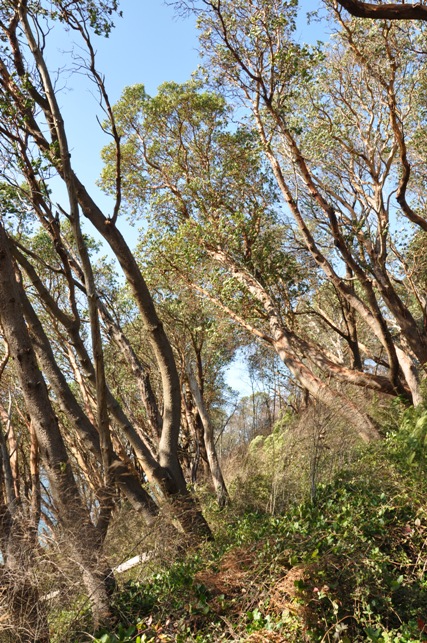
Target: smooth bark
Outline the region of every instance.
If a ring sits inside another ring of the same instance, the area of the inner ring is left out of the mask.
[[[196,378],[190,365],[188,365],[186,370],[190,388],[203,424],[204,430],[204,442],[212,478],[218,502],[220,508],[223,508],[230,500],[229,496],[222,473],[215,446],[214,431],[213,426]]]
[[[58,423],[50,402],[46,384],[39,369],[28,331],[25,323],[8,240],[3,226],[0,221],[0,320],[20,384],[27,412],[33,425],[40,451],[41,456],[60,521],[69,538],[85,577],[88,591],[92,601],[95,622],[101,622],[109,619],[110,613],[105,573],[99,569],[99,535],[92,523],[81,499]],[[92,596],[92,579],[98,587],[96,596]]]
[[[386,2],[377,4],[368,2],[364,2],[360,0],[336,0],[336,2],[348,11],[353,17],[365,18],[377,20],[427,20],[427,6],[421,2],[411,3],[388,3]]]

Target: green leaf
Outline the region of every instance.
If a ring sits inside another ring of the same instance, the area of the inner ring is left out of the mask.
[[[375,629],[369,626],[365,630],[367,635],[371,641],[379,641],[379,640],[381,636],[381,630],[379,629]]]
[[[404,577],[402,576],[404,575],[400,575],[396,580],[391,581],[390,586],[393,591],[399,589],[403,582]]]
[[[258,608],[255,608],[252,613],[252,617],[254,622],[260,621],[262,618],[262,614]]]

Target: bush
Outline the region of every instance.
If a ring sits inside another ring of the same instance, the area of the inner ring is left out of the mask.
[[[315,497],[310,495],[309,484],[304,483],[306,499],[288,505],[286,511],[275,515],[260,509],[237,513],[231,507],[221,513],[210,506],[210,518],[217,536],[216,543],[206,545],[153,572],[150,577],[128,581],[116,596],[114,607],[117,619],[121,622],[113,631],[98,633],[96,641],[104,643],[123,641],[151,642],[166,641],[209,643],[225,640],[288,642],[354,643],[364,641],[383,643],[402,643],[427,639],[427,585],[425,555],[427,548],[427,465],[424,445],[427,426],[423,409],[404,411],[401,428],[375,444],[354,448],[345,457],[347,464],[317,483]],[[252,479],[254,498],[258,479],[256,471]]]

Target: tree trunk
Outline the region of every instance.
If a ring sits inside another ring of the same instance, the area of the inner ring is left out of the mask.
[[[343,7],[352,15],[356,17],[365,18],[376,20],[422,20],[427,21],[427,6],[420,2],[408,4],[403,2],[380,3],[380,4],[358,0],[336,0]]]
[[[32,422],[40,450],[41,456],[60,521],[69,539],[85,577],[89,594],[93,591],[88,579],[94,578],[99,584],[97,601],[92,603],[94,619],[97,623],[108,621],[110,617],[109,597],[105,581],[99,579],[98,554],[100,545],[97,531],[92,523],[80,496],[57,420],[51,405],[46,385],[38,366],[27,328],[25,324],[7,236],[0,222],[0,320],[20,384],[27,412]]]
[[[66,379],[57,364],[48,339],[45,334],[43,327],[22,288],[20,292],[24,311],[37,355],[44,372],[47,376],[62,409],[73,425],[88,450],[100,461],[101,457],[99,436],[95,428],[81,408],[68,385]],[[150,496],[135,477],[117,455],[112,452],[111,473],[116,483],[135,508],[143,514],[147,524],[151,524],[158,513],[158,509]]]
[[[409,385],[412,397],[412,402],[415,407],[423,403],[423,396],[421,390],[418,373],[416,368],[411,358],[403,349],[396,345],[396,351],[399,362],[406,381]]]
[[[219,507],[222,508],[230,501],[229,496],[222,474],[215,446],[213,426],[196,379],[192,370],[191,365],[187,365],[186,371],[191,391],[197,406],[204,428],[204,439],[206,450],[208,460],[213,482],[217,497]]]
[[[348,421],[349,425],[354,427],[363,441],[368,442],[379,437],[378,431],[368,416],[364,413],[346,397],[335,390],[332,390],[313,373],[299,360],[295,356],[285,335],[280,334],[274,345],[277,352],[282,360],[296,378],[309,392],[312,397],[322,402],[328,407],[335,411]]]

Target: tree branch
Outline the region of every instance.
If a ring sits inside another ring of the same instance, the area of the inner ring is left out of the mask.
[[[349,12],[352,16],[371,19],[404,20],[422,20],[427,21],[427,6],[420,2],[413,4],[387,3],[383,4],[377,4],[365,2],[358,0],[337,0],[338,4]]]

